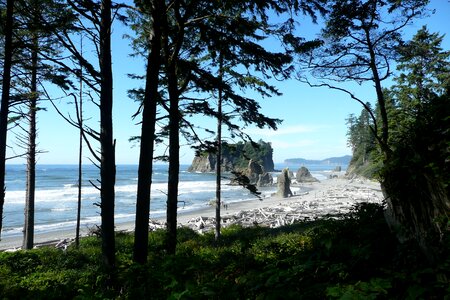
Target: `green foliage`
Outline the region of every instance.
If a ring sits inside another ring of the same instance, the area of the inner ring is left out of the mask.
[[[450,229],[445,223],[450,205],[450,163],[449,156],[450,134],[450,125],[449,62],[450,52],[441,50],[442,35],[430,34],[425,27],[420,29],[410,42],[404,44],[401,49],[398,69],[403,72],[397,77],[397,84],[388,92],[391,102],[389,127],[391,132],[390,141],[392,152],[388,161],[384,164],[381,175],[393,209],[393,214],[401,226],[398,231],[404,239],[414,239],[419,244],[430,260],[437,261],[441,260],[442,253],[441,248],[443,237],[450,235]]]
[[[274,165],[272,157],[273,149],[270,142],[266,142],[260,139],[257,143],[252,141],[244,142],[241,141],[235,144],[222,143],[222,159],[225,159],[232,164],[235,169],[243,169],[247,168],[249,161],[252,160],[257,162],[265,168],[265,171],[269,172],[274,170]],[[216,144],[210,144],[206,149],[202,151],[198,151],[198,156],[205,156],[212,152],[216,151]]]
[[[382,206],[371,204],[358,204],[350,213],[274,229],[263,227],[244,228],[236,225],[223,229],[221,240],[216,243],[213,232],[201,235],[187,228],[179,229],[177,253],[169,256],[164,249],[164,229],[149,233],[149,251],[148,262],[142,266],[131,261],[133,235],[121,233],[117,234],[117,270],[113,275],[101,267],[100,241],[97,237],[82,238],[79,249],[70,248],[65,252],[48,248],[10,253],[0,253],[0,298],[5,299],[114,299],[280,299],[313,299],[336,298],[346,299],[407,298],[442,298],[449,295],[448,284],[450,260],[442,261],[440,265],[434,268],[427,265],[416,247],[398,244],[385,225]],[[112,277],[114,285],[105,285]]]
[[[380,169],[380,161],[378,158],[378,151],[377,144],[374,133],[374,124],[367,110],[363,109],[359,117],[352,115],[347,119],[348,131],[347,130],[348,144],[352,149],[352,159],[349,164],[348,173],[351,174],[357,174],[369,178],[374,178]],[[367,107],[370,108],[370,104],[366,103]]]
[[[224,153],[228,152],[231,156],[236,157],[235,163],[235,167],[242,169],[247,167],[250,159],[257,162],[263,166],[268,166],[270,169],[265,171],[273,171],[273,165],[272,156],[273,150],[270,143],[261,140],[257,143],[251,142],[239,142],[234,145],[225,145]]]
[[[388,290],[392,287],[390,281],[378,278],[372,278],[369,282],[365,282],[359,281],[356,283],[351,285],[331,287],[327,289],[327,294],[330,298],[349,299],[359,299],[363,300],[370,299],[377,299],[388,294]]]
[[[254,243],[252,247],[251,252],[254,257],[255,261],[268,261],[273,260],[275,261],[284,259],[286,257],[298,255],[304,251],[312,248],[312,241],[311,237],[302,234],[294,233],[290,233],[278,236],[270,239],[262,238],[258,240]]]

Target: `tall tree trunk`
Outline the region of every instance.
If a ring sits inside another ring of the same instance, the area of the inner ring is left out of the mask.
[[[35,35],[33,44],[35,48],[32,51],[31,59],[32,69],[30,98],[29,109],[29,124],[27,160],[27,173],[26,192],[25,215],[23,249],[32,249],[34,242],[34,225],[35,203],[35,184],[36,150],[36,140],[37,132],[36,127],[37,97],[37,80],[38,56],[37,51],[38,43],[37,38]]]
[[[166,245],[168,253],[174,254],[176,249],[177,227],[178,188],[179,178],[179,141],[180,119],[178,92],[176,73],[176,69],[172,61],[170,62],[168,67],[169,85],[169,100],[170,104],[169,119],[169,158],[168,181],[167,204],[167,212],[166,216],[167,220],[167,234]]]
[[[141,132],[140,151],[137,190],[135,229],[135,234],[133,256],[134,261],[142,264],[147,261],[150,205],[154,143],[158,96],[159,77],[159,73],[161,65],[161,22],[160,18],[165,18],[162,0],[156,0],[152,2],[152,11],[151,11],[153,31],[150,35],[150,50],[147,61],[145,94],[143,104]]]
[[[219,62],[219,78],[218,99],[218,107],[217,130],[217,144],[216,167],[216,210],[215,239],[217,242],[220,238],[221,232],[221,171],[222,149],[222,88],[222,82],[223,76],[222,72],[223,68],[223,61],[222,54],[220,51]]]
[[[166,220],[167,226],[166,247],[167,253],[174,254],[176,250],[177,228],[178,189],[179,179],[179,137],[181,114],[178,107],[179,103],[178,74],[177,70],[179,54],[184,37],[184,26],[179,14],[180,8],[180,4],[178,0],[174,0],[173,7],[178,27],[178,31],[172,39],[174,42],[171,49],[169,49],[169,32],[168,17],[162,19],[162,38],[164,50],[165,65],[167,69],[169,104],[169,158],[168,181]]]
[[[77,107],[77,116],[79,128],[79,145],[78,168],[78,191],[77,208],[76,229],[75,244],[77,248],[79,247],[81,218],[81,212],[82,190],[82,165],[83,143],[83,79],[82,81],[83,75],[83,69],[81,65],[80,67],[79,92],[79,107]],[[80,53],[83,54],[83,40],[81,36],[80,43]]]
[[[5,27],[4,50],[5,54],[4,55],[3,80],[2,85],[2,94],[0,112],[0,240],[1,238],[1,234],[3,222],[3,209],[5,198],[5,175],[6,149],[7,131],[10,97],[11,70],[13,46],[12,43],[13,13],[14,0],[7,0],[6,5],[6,18]]]
[[[381,119],[382,120],[380,146],[384,156],[385,161],[389,160],[389,158],[391,151],[388,144],[389,138],[389,128],[385,97],[382,88],[381,81],[378,70],[376,62],[376,56],[370,35],[369,29],[365,30],[367,46],[369,51],[370,57],[370,66],[372,73],[374,83],[377,96],[377,102],[379,107]]]
[[[115,142],[113,138],[112,110],[113,104],[113,96],[112,92],[113,88],[111,49],[111,0],[102,0],[101,7],[100,38],[100,55],[99,59],[101,79],[100,106],[100,128],[101,162],[100,168],[101,186],[101,223],[102,245],[102,252],[104,264],[108,267],[112,268],[115,264],[115,246],[114,225],[115,179],[116,175],[115,158]]]

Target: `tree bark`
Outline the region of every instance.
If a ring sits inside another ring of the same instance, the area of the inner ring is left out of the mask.
[[[150,212],[150,202],[152,178],[153,154],[154,149],[155,127],[157,110],[159,77],[159,73],[161,65],[161,22],[160,18],[165,18],[164,9],[164,5],[161,0],[155,0],[151,11],[153,31],[150,35],[150,50],[147,61],[145,94],[143,104],[139,164],[137,190],[135,229],[135,234],[133,256],[135,262],[143,264],[147,261],[148,249],[149,216]]]
[[[167,212],[166,216],[167,220],[167,236],[166,245],[168,253],[174,254],[176,249],[177,227],[178,188],[179,178],[179,141],[180,119],[180,112],[178,106],[179,102],[176,73],[176,69],[172,62],[168,65],[169,85],[169,100],[170,104],[169,117],[169,158],[168,181],[167,208]]]
[[[36,49],[32,49],[31,61],[32,67],[31,85],[30,94],[29,112],[28,116],[29,120],[29,124],[27,160],[27,171],[26,192],[25,215],[23,249],[32,249],[34,242],[34,225],[35,203],[35,180],[36,158],[36,138],[37,134],[36,125],[37,99],[37,79],[38,57],[37,51],[38,43],[37,38],[35,35],[33,44]]]
[[[100,170],[101,184],[101,223],[102,245],[102,252],[104,264],[108,267],[113,268],[115,264],[115,245],[114,226],[115,178],[116,174],[115,159],[115,142],[113,138],[112,110],[113,104],[113,96],[112,92],[113,86],[112,68],[111,47],[111,0],[102,0],[101,4],[100,39],[100,55],[99,59],[101,80],[100,105],[100,128],[101,162]]]
[[[4,55],[3,80],[2,85],[2,94],[0,112],[0,240],[1,238],[1,234],[3,222],[3,209],[5,198],[5,175],[6,149],[7,131],[10,97],[11,71],[13,46],[12,42],[13,12],[14,0],[7,0],[6,5],[6,18],[5,27],[4,50],[5,54]]]
[[[167,17],[163,19],[162,28],[165,62],[168,81],[169,106],[169,158],[168,181],[168,186],[166,218],[167,228],[166,245],[166,249],[169,254],[174,254],[176,250],[177,228],[178,189],[179,177],[179,136],[181,117],[179,106],[178,74],[177,70],[179,53],[184,39],[184,24],[179,15],[180,5],[179,1],[175,0],[173,4],[174,15],[177,22],[178,28],[176,35],[172,38],[173,44],[171,50],[169,48],[169,26]]]
[[[370,56],[370,67],[372,72],[373,78],[374,83],[377,96],[377,102],[379,106],[380,114],[382,123],[381,130],[381,142],[380,146],[383,152],[384,158],[386,161],[389,160],[390,153],[391,151],[388,144],[389,140],[389,128],[388,119],[384,94],[382,88],[381,82],[376,62],[376,55],[374,51],[369,29],[365,30],[366,37],[366,41]]]
[[[222,72],[223,66],[223,61],[222,54],[220,51],[219,62],[219,77],[218,100],[218,107],[217,130],[217,147],[216,170],[216,210],[215,239],[217,242],[220,238],[221,232],[221,171],[222,149],[222,95],[222,80],[223,76]]]
[[[78,122],[79,126],[79,140],[78,173],[78,189],[77,210],[76,229],[75,244],[78,249],[79,245],[80,235],[81,211],[82,191],[82,165],[83,143],[83,79],[82,81],[83,75],[83,69],[80,64],[80,69],[79,92],[79,108],[77,107],[78,112],[77,113]],[[83,53],[83,40],[81,36],[80,45],[80,52]]]

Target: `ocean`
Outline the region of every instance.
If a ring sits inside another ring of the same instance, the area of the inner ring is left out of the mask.
[[[78,191],[78,165],[36,165],[35,233],[46,232],[75,228],[76,222]],[[24,216],[26,169],[26,165],[6,165],[6,195],[4,207],[2,237],[22,235]],[[207,173],[193,173],[187,172],[189,165],[180,165],[179,199],[179,212],[201,209],[215,200],[215,174]],[[137,165],[117,165],[116,186],[115,223],[134,222],[136,199]],[[83,165],[83,172],[81,220],[81,227],[90,228],[100,224],[100,208],[94,204],[100,202],[99,191],[91,185],[90,181],[95,182],[99,179],[99,171],[94,165]],[[167,182],[167,165],[154,165],[151,196],[150,218],[165,217]],[[222,201],[226,203],[255,199],[255,197],[242,187],[229,185],[229,180],[222,179]],[[305,165],[318,180],[327,179],[327,173],[334,169],[335,165]],[[276,187],[266,187],[260,189],[262,199],[276,192]],[[285,165],[276,163],[275,168],[280,171]],[[299,166],[289,165],[290,169],[295,172]],[[275,180],[278,172],[273,172]]]

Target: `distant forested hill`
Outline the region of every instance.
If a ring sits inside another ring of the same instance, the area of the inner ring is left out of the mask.
[[[322,164],[327,165],[325,164],[340,165],[348,165],[353,157],[350,155],[344,155],[346,156],[338,157],[332,157],[321,160],[310,160],[302,158],[296,158],[286,159],[283,163],[290,164]]]

